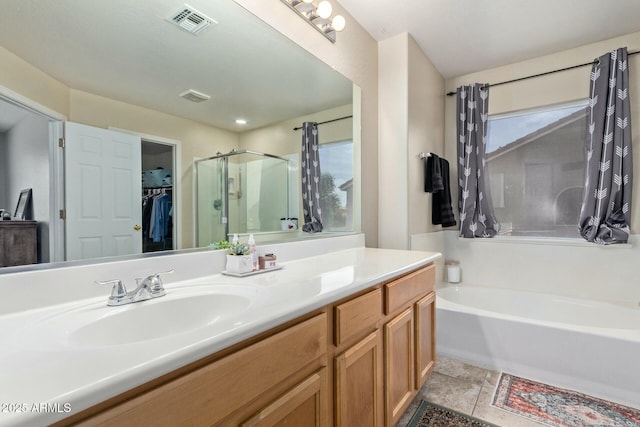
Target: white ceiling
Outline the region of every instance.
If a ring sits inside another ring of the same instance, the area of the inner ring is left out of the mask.
[[[340,4],[378,41],[406,32],[410,33],[430,60],[445,78],[453,77],[533,58],[630,33],[640,31],[640,1],[636,0],[403,0],[339,0]]]
[[[218,22],[196,37],[169,22],[167,18],[185,5],[182,0],[2,0],[2,10],[0,14],[0,45],[72,88],[184,117],[233,131],[243,131],[311,113],[351,103],[352,85],[350,81],[251,14],[231,0],[187,0],[188,4]],[[195,104],[177,96],[190,88],[211,95],[211,100]],[[236,118],[244,118],[249,121],[245,127],[234,124]],[[274,1],[274,7],[287,7],[282,3]]]

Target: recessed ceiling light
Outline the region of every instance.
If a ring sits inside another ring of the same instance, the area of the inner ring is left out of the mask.
[[[236,118],[235,123],[239,125],[243,125],[247,124],[247,120],[243,119],[237,119]]]

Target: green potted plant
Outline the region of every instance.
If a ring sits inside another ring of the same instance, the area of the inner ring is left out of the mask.
[[[252,258],[250,254],[249,247],[245,244],[240,243],[236,244],[232,244],[228,249],[226,268],[228,272],[241,274],[251,272],[253,268]]]
[[[209,248],[213,250],[226,250],[230,248],[231,247],[231,243],[230,243],[226,240],[220,240],[209,245]]]

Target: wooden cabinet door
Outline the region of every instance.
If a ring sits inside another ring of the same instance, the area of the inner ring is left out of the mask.
[[[416,381],[415,388],[420,389],[433,369],[435,364],[435,292],[432,292],[415,303],[414,307],[415,317],[415,352],[416,370],[415,379]]]
[[[335,358],[335,378],[336,390],[335,397],[336,427],[381,427],[383,423],[383,372],[382,341],[380,330],[374,332]]]
[[[394,426],[410,403],[413,396],[415,367],[414,358],[414,341],[413,308],[408,308],[385,325],[385,341],[386,373],[385,378],[386,382],[385,399],[386,426]]]
[[[328,419],[327,408],[327,395],[328,391],[326,373],[326,367],[306,379],[241,425],[243,427],[277,427],[292,426],[319,427],[327,426]]]

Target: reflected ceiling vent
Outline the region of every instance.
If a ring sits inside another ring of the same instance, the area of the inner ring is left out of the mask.
[[[199,103],[210,99],[211,97],[210,96],[192,89],[190,89],[180,94],[179,96],[192,102]]]
[[[183,29],[195,35],[199,34],[211,25],[217,24],[217,22],[186,4],[183,7],[169,17],[168,20]]]

